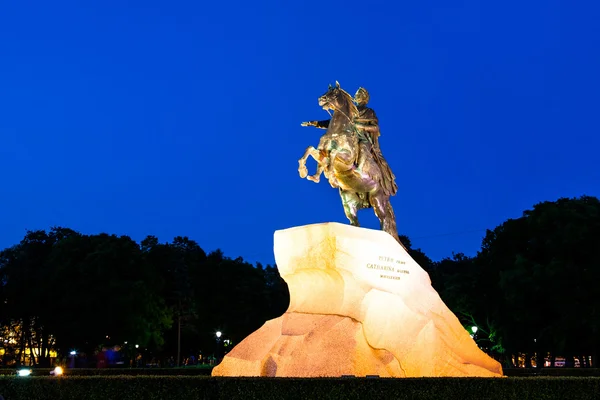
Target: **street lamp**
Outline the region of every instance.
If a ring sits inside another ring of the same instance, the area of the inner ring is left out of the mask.
[[[220,339],[222,335],[222,331],[218,331],[215,333],[216,337],[216,344],[215,359],[215,363],[216,363],[220,356]]]
[[[71,362],[70,366],[71,368],[75,368],[75,357],[77,353],[77,351],[75,350],[71,350],[69,354],[71,355]]]
[[[471,329],[474,335],[476,332],[477,334],[478,328],[477,326],[472,326]]]

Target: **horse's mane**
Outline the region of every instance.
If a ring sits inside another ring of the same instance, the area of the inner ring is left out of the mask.
[[[347,101],[349,105],[350,111],[350,113],[354,116],[358,116],[359,113],[357,108],[353,101],[353,97],[350,94],[340,87],[338,89],[347,97]]]

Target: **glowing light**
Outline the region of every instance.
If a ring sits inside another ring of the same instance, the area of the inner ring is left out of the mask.
[[[267,376],[276,372],[277,376],[298,377],[338,377],[342,374],[360,376],[375,375],[395,377],[414,376],[465,376],[498,377],[503,375],[502,365],[478,349],[473,339],[467,340],[465,334],[472,334],[472,325],[461,325],[459,319],[449,311],[439,315],[435,310],[447,310],[441,299],[429,290],[431,283],[425,272],[390,235],[385,232],[339,224],[323,223],[276,231],[274,235],[274,250],[277,261],[277,270],[288,285],[290,300],[287,312],[282,316],[268,321],[232,349],[212,371],[210,376]],[[372,338],[376,338],[382,350],[393,352],[398,357],[397,366],[386,364],[378,356],[362,351],[373,345]],[[398,331],[399,326],[405,332],[422,332],[408,342]],[[397,280],[380,277],[396,274],[399,269],[410,271]],[[298,339],[297,333],[310,337],[311,345]],[[323,314],[332,322],[326,329],[323,325]],[[380,271],[368,267],[368,261],[381,267]],[[219,359],[228,348],[221,349],[219,342]],[[404,294],[409,291],[411,295],[410,302]],[[318,362],[320,369],[310,368]],[[421,321],[428,321],[425,329]],[[336,344],[330,348],[331,338]],[[413,313],[420,318],[409,317]]]
[[[471,329],[473,333],[476,333],[478,331],[478,327],[476,326],[472,326]]]
[[[140,347],[139,346],[137,343],[135,346],[136,349]]]
[[[222,332],[218,331],[216,333],[217,338],[220,338],[222,334]]]
[[[31,370],[27,370],[23,369],[18,371],[18,376],[28,376],[30,375],[32,371]]]
[[[63,368],[59,366],[56,366],[53,371],[53,375],[58,376],[63,374],[64,372]]]
[[[70,352],[70,355],[75,355],[78,353],[74,350]]]

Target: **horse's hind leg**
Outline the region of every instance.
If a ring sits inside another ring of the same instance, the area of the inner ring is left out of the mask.
[[[356,226],[360,226],[358,220],[357,213],[359,209],[364,208],[364,203],[358,195],[357,193],[344,190],[340,189],[340,195],[344,209],[345,214],[349,221],[351,225]]]

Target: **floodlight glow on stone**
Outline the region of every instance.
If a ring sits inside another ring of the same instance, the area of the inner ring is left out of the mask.
[[[277,269],[289,288],[290,302],[288,309],[282,316],[265,322],[263,326],[232,348],[212,371],[211,376],[338,377],[343,375],[393,377],[453,376],[458,377],[502,377],[503,373],[501,364],[483,352],[469,336],[470,327],[464,327],[431,286],[430,277],[395,239],[386,232],[336,223],[322,223],[275,231],[274,247]]]

